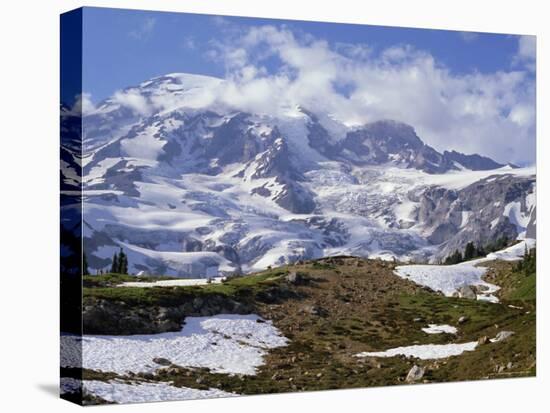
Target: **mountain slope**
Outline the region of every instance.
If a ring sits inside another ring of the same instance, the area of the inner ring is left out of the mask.
[[[111,97],[83,117],[84,152],[82,157],[83,207],[85,247],[91,272],[107,267],[114,252],[122,246],[128,254],[131,272],[185,276],[208,276],[217,273],[249,272],[300,260],[338,254],[408,259],[435,259],[472,240],[479,242],[505,235],[511,238],[525,235],[534,210],[535,170],[505,167],[483,156],[437,151],[423,142],[412,127],[390,119],[350,128],[331,118],[330,114],[314,113],[300,107],[288,108],[275,115],[242,112],[214,102],[205,106],[196,103],[208,96],[210,88],[224,82],[219,79],[183,74],[173,74],[150,80],[123,92],[142,103],[138,108]],[[67,162],[61,173],[66,182],[79,173],[78,166]]]

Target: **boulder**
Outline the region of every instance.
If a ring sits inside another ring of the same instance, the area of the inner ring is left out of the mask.
[[[466,316],[462,316],[458,319],[458,323],[461,324],[463,324],[467,322],[468,320],[469,322],[469,318]]]
[[[463,286],[458,289],[458,296],[461,298],[471,299],[475,299],[477,298],[475,290],[470,286]]]
[[[409,382],[414,382],[420,380],[424,376],[425,370],[423,367],[420,367],[416,365],[413,365],[413,366],[409,371],[406,377],[406,381]]]
[[[305,285],[309,283],[309,281],[308,277],[301,273],[294,271],[293,271],[286,275],[285,280],[289,283],[295,285]]]
[[[328,310],[322,307],[318,306],[311,305],[307,305],[303,307],[302,311],[307,314],[310,314],[316,316],[323,317],[327,317],[329,314]]]
[[[165,358],[157,357],[159,358],[153,358],[153,362],[162,366],[168,366],[172,364],[171,361]]]
[[[484,345],[489,343],[490,341],[488,337],[486,336],[481,336],[478,340],[478,345]]]
[[[513,335],[514,335],[514,332],[512,331],[500,331],[496,336],[495,338],[490,341],[495,342],[500,342],[506,340]]]

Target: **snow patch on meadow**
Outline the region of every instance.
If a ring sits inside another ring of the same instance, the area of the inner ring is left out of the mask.
[[[156,358],[164,358],[176,365],[187,367],[204,367],[220,373],[253,375],[262,363],[268,349],[285,346],[288,341],[272,323],[254,314],[246,315],[222,314],[210,317],[187,317],[183,329],[178,332],[144,335],[116,336],[99,335],[78,337],[74,336],[62,336],[62,355],[61,366],[66,367],[77,367],[80,362],[79,353],[81,344],[82,368],[122,374],[135,373],[152,373],[161,367],[152,360]]]
[[[178,387],[174,386],[170,383],[160,382],[155,383],[145,382],[135,382],[129,383],[118,380],[113,380],[108,382],[92,380],[80,380],[68,377],[62,377],[60,383],[60,394],[76,393],[81,391],[85,394],[89,394],[103,399],[109,402],[125,404],[130,403],[151,402],[171,400],[186,400],[208,398],[237,396],[237,394],[227,392],[213,388],[206,390],[201,390],[184,387]]]
[[[420,285],[428,287],[436,291],[440,291],[447,296],[453,296],[462,286],[477,285],[482,283],[482,276],[486,273],[487,269],[482,267],[478,268],[473,265],[467,265],[458,264],[454,265],[408,265],[396,267],[395,274],[403,278],[408,279]]]
[[[176,387],[168,383],[145,383],[147,382],[129,384],[115,380],[110,382],[96,381],[84,381],[83,384],[84,391],[92,394],[110,402],[125,404],[130,403],[153,402],[171,400],[184,400],[235,396],[237,395],[216,389],[201,390],[183,387]]]
[[[486,260],[498,260],[513,261],[520,260],[523,256],[527,247],[528,251],[536,246],[536,239],[527,238],[516,244],[503,250],[491,253],[487,255]]]
[[[415,357],[423,360],[440,359],[459,355],[467,351],[472,351],[476,348],[478,343],[474,341],[458,344],[436,344],[416,345],[394,348],[379,352],[366,352],[358,353],[355,357],[393,357],[402,355],[408,357]]]
[[[192,286],[205,285],[210,283],[214,284],[218,284],[222,282],[226,277],[215,277],[210,279],[205,278],[195,279],[189,279],[167,280],[162,280],[150,282],[142,282],[138,281],[134,282],[124,282],[118,285],[118,287],[141,287],[143,288],[160,287]]]
[[[445,324],[439,325],[433,324],[429,324],[428,327],[422,328],[422,332],[423,331],[428,334],[440,334],[442,333],[455,334],[457,333],[457,329],[456,327]]]
[[[499,251],[488,254],[486,257],[453,265],[406,265],[396,267],[395,274],[403,278],[411,280],[417,284],[431,288],[432,290],[439,291],[448,296],[456,295],[461,287],[472,286],[478,286],[480,291],[476,299],[491,302],[498,302],[498,298],[493,294],[500,289],[496,285],[483,281],[483,277],[488,269],[484,267],[478,267],[477,265],[494,260],[516,261],[522,258],[526,250],[535,247],[536,241],[533,239],[526,239],[516,244]]]

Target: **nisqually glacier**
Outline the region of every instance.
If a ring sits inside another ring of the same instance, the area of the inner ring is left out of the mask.
[[[173,98],[174,106],[152,113],[139,113],[110,97],[84,116],[62,106],[61,118],[66,137],[62,143],[61,179],[63,197],[82,197],[82,223],[61,230],[82,233],[84,249],[91,272],[108,269],[112,255],[122,247],[128,256],[130,273],[187,277],[202,277],[251,272],[296,261],[335,255],[346,255],[420,262],[435,262],[470,241],[483,245],[505,235],[510,239],[534,238],[536,222],[535,206],[536,169],[501,164],[479,154],[467,155],[452,151],[439,152],[422,141],[412,126],[393,120],[382,120],[350,128],[326,113],[315,113],[296,105],[270,115],[240,111],[218,104],[199,109],[178,103],[221,80],[198,75],[174,74],[151,79],[130,90],[148,102],[158,97]],[[63,208],[76,208],[78,203],[66,202]],[[82,128],[82,146],[77,139]]]

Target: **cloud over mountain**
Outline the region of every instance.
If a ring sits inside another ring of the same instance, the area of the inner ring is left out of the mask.
[[[535,158],[535,83],[531,70],[534,63],[534,37],[528,36],[519,37],[517,54],[510,63],[512,69],[488,73],[456,73],[436,60],[430,53],[403,43],[377,51],[366,44],[331,43],[306,33],[292,31],[288,27],[269,25],[249,27],[245,29],[227,24],[227,35],[223,41],[212,41],[205,53],[211,61],[225,66],[226,74],[224,82],[211,82],[197,94],[151,96],[144,99],[131,89],[115,92],[114,99],[142,115],[184,106],[200,109],[216,104],[232,107],[238,110],[274,115],[297,105],[325,113],[348,125],[359,125],[382,119],[395,119],[413,125],[429,144],[439,150],[452,149],[467,153],[484,153],[501,162],[532,164]]]

